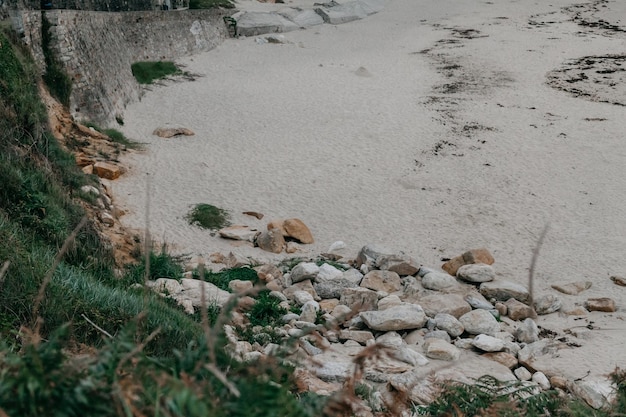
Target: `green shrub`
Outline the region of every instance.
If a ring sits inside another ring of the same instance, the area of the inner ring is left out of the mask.
[[[156,80],[164,78],[171,75],[178,75],[183,73],[173,62],[167,61],[144,61],[131,64],[131,70],[138,83],[143,84],[151,84]]]
[[[149,265],[145,262],[147,257],[143,256],[138,264],[134,265],[128,265],[124,281],[125,286],[134,283],[143,283],[146,277],[146,270],[149,266],[148,277],[148,279],[153,280],[160,278],[169,278],[181,280],[184,269],[182,265],[183,261],[181,257],[174,256],[168,253],[166,245],[162,245],[160,253],[150,252],[149,257]]]
[[[279,326],[283,323],[280,323],[281,317],[288,313],[286,309],[280,306],[280,301],[278,298],[271,296],[269,291],[265,290],[260,292],[255,303],[247,314],[248,317],[252,326]]]
[[[202,279],[196,270],[194,276],[203,280],[211,283],[223,290],[229,291],[229,282],[233,280],[239,280],[252,281],[255,285],[258,281],[258,276],[255,270],[247,267],[236,268],[228,269],[217,272],[207,271],[205,270]]]
[[[186,216],[185,219],[192,225],[196,225],[206,229],[218,229],[230,225],[229,219],[230,215],[226,210],[207,204],[196,204]]]

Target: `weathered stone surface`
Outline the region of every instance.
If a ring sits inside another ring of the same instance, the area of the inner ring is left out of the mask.
[[[322,299],[330,299],[337,298],[341,297],[341,294],[344,289],[358,287],[355,283],[343,278],[338,279],[330,280],[327,281],[317,282],[314,285],[315,290]]]
[[[183,288],[182,292],[178,293],[176,297],[182,297],[190,299],[194,307],[202,307],[201,291],[202,292],[201,286],[204,286],[204,290],[206,305],[215,304],[220,306],[224,306],[230,297],[232,295],[226,291],[220,289],[213,284],[199,280],[183,278],[181,284]]]
[[[521,323],[515,331],[514,335],[516,339],[520,342],[527,343],[531,343],[536,342],[539,338],[539,329],[537,325],[533,319],[527,318]]]
[[[357,286],[359,286],[361,281],[362,281],[363,275],[361,272],[354,268],[351,268],[343,272],[343,278],[353,283]]]
[[[504,303],[507,308],[507,313],[509,318],[516,321],[519,320],[523,320],[527,318],[532,318],[536,316],[534,310],[529,306],[519,301],[514,298],[511,298]]]
[[[423,287],[427,289],[439,291],[450,288],[458,286],[456,278],[446,273],[434,272],[429,272],[423,276],[421,282]]]
[[[622,286],[626,286],[626,278],[621,276],[611,276],[610,279],[617,285]]]
[[[339,269],[334,266],[327,263],[323,263],[319,268],[318,275],[314,278],[318,282],[322,282],[331,280],[335,280],[343,277],[344,271]]]
[[[458,319],[452,315],[445,313],[437,313],[434,318],[436,324],[436,328],[446,331],[451,337],[456,337],[461,335],[464,331],[464,327]]]
[[[425,323],[427,319],[423,310],[420,306],[408,304],[387,309],[383,311],[367,311],[361,313],[361,317],[367,326],[371,329],[380,331],[401,330],[421,328]]]
[[[424,350],[425,354],[428,358],[447,361],[454,361],[460,358],[460,352],[458,348],[452,344],[444,340],[436,338],[429,338],[424,343]]]
[[[385,256],[380,256],[377,260],[378,269],[391,271],[396,273],[401,276],[411,276],[416,274],[420,267],[416,260],[409,256],[403,255],[389,255]]]
[[[260,232],[256,229],[243,225],[234,225],[223,228],[218,231],[220,237],[229,239],[247,241],[254,242],[255,238]]]
[[[278,13],[258,12],[245,12],[237,17],[237,33],[242,36],[256,36],[269,33],[283,33],[299,29],[298,25]]]
[[[470,305],[463,299],[463,297],[457,294],[435,294],[419,298],[419,303],[429,317],[434,317],[439,313],[444,313],[449,314],[457,318],[470,311],[471,309]]]
[[[365,264],[369,267],[377,267],[376,260],[383,256],[392,256],[395,254],[388,249],[378,245],[368,244],[370,245],[363,246],[359,252],[355,261],[357,268],[361,268],[361,266]]]
[[[285,241],[283,236],[279,229],[271,229],[266,231],[262,231],[256,238],[256,245],[263,250],[274,253],[281,253],[285,246]]]
[[[300,291],[305,291],[312,295],[314,299],[318,299],[318,296],[313,287],[310,280],[305,280],[294,284],[283,290],[283,294],[290,300],[294,300],[294,296],[295,292]]]
[[[550,382],[547,377],[543,372],[535,372],[532,376],[531,380],[536,383],[540,386],[542,390],[548,390],[552,387],[551,386]]]
[[[558,349],[558,343],[550,339],[542,339],[528,344],[517,353],[519,363],[528,369],[533,372],[538,371],[533,363],[539,358],[546,355],[552,355],[556,353]]]
[[[303,304],[301,308],[301,313],[298,320],[310,323],[315,323],[317,316],[317,311],[319,310],[319,306],[316,301],[311,300]]]
[[[494,258],[487,249],[482,248],[468,251],[459,256],[453,258],[449,261],[442,265],[442,269],[447,272],[451,275],[456,276],[458,269],[462,266],[468,264],[482,263],[485,264],[490,265],[494,263]]]
[[[184,289],[182,285],[175,279],[165,278],[159,278],[154,281],[149,281],[145,284],[154,291],[164,295],[172,295],[180,293]]]
[[[565,294],[572,295],[576,295],[583,291],[589,289],[593,284],[589,281],[580,281],[576,282],[562,284],[558,284],[552,285],[552,288],[556,290]]]
[[[528,302],[530,296],[527,288],[522,285],[508,281],[499,280],[489,282],[485,282],[480,285],[480,293],[488,299],[495,299],[499,301],[505,301],[510,298],[514,298],[524,303]]]
[[[495,279],[495,272],[491,266],[486,264],[479,263],[477,264],[470,264],[464,265],[458,268],[457,273],[457,277],[462,280],[467,282],[474,283],[480,283],[492,281]]]
[[[567,383],[568,390],[578,397],[584,400],[587,404],[595,409],[609,408],[611,402],[615,395],[615,391],[611,384],[607,381],[593,381],[579,380],[577,381],[571,381]]]
[[[536,313],[540,315],[544,315],[548,314],[553,313],[561,309],[562,305],[562,301],[558,296],[551,294],[547,294],[540,297],[534,301],[534,305]]]
[[[606,297],[600,298],[590,298],[585,301],[585,308],[589,311],[616,312],[616,304],[614,300]]]
[[[492,314],[485,310],[480,309],[476,310],[472,310],[458,318],[467,333],[476,335],[480,334],[493,335],[500,330],[500,325]]]
[[[234,293],[242,293],[246,291],[248,291],[252,289],[254,285],[252,281],[244,280],[231,280],[228,284],[229,289]]]
[[[373,270],[366,274],[361,281],[360,286],[366,288],[376,291],[384,291],[388,293],[392,293],[400,290],[402,287],[401,279],[397,273],[391,271]]]
[[[404,304],[401,300],[397,295],[390,295],[379,300],[378,303],[378,310],[385,310],[392,307],[398,306]]]
[[[339,305],[339,299],[335,298],[330,298],[332,299],[322,299],[319,303],[321,310],[325,312],[331,313],[336,306]]]
[[[312,9],[285,8],[278,11],[278,13],[287,19],[295,23],[298,27],[302,28],[306,28],[324,23],[323,18]]]
[[[474,338],[472,343],[474,347],[486,352],[498,352],[504,350],[504,342],[498,338],[484,334],[479,334]]]
[[[288,219],[283,222],[283,229],[287,237],[293,238],[300,242],[304,244],[310,244],[314,243],[314,239],[311,232],[301,219],[293,218],[292,219]]]
[[[269,282],[278,279],[282,278],[283,274],[276,266],[269,264],[265,264],[253,268],[257,273],[258,278],[263,282]]]
[[[339,333],[339,341],[351,340],[355,341],[363,345],[367,343],[368,340],[374,340],[373,334],[369,331],[347,330],[341,330]]]
[[[306,280],[310,280],[315,279],[319,272],[319,267],[315,263],[311,262],[301,262],[292,269],[291,274],[291,278],[293,283],[295,283]]]
[[[93,170],[94,174],[101,178],[110,180],[114,180],[118,178],[122,175],[123,171],[121,167],[115,165],[107,162],[100,161],[93,164]]]
[[[293,292],[293,299],[297,305],[301,306],[308,302],[309,301],[314,301],[314,299],[313,295],[306,291],[300,290]]]
[[[469,303],[472,308],[477,309],[492,310],[496,307],[483,296],[483,295],[476,291],[473,291],[465,295],[464,300]]]
[[[368,289],[358,287],[360,288],[347,288],[342,291],[340,299],[340,303],[345,305],[354,311],[369,311],[377,309],[378,299],[377,293]]]
[[[153,135],[164,138],[171,138],[177,136],[192,136],[196,134],[189,129],[180,127],[174,127],[168,128],[164,127],[160,127],[153,130]]]
[[[322,380],[328,382],[342,382],[353,373],[354,367],[351,357],[337,352],[333,350],[327,350],[327,351],[315,357],[315,362],[309,369],[312,373]]]
[[[524,367],[518,367],[518,368],[514,370],[514,373],[517,378],[521,381],[529,381],[532,377],[532,375],[530,371],[529,371]]]
[[[326,382],[315,376],[308,370],[301,368],[296,368],[294,371],[295,384],[299,393],[308,392],[313,392],[319,395],[329,395],[341,389],[341,385],[338,383],[332,383]]]
[[[501,364],[511,369],[515,368],[518,365],[518,361],[515,355],[507,352],[490,352],[482,355],[483,357],[488,358]]]

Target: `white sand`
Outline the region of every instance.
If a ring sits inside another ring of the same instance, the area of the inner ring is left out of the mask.
[[[575,378],[589,369],[595,375],[607,374],[616,364],[626,365],[625,332],[626,289],[610,282],[609,275],[626,275],[626,141],[626,107],[584,100],[546,85],[547,75],[568,60],[590,55],[624,54],[626,34],[577,26],[562,9],[578,0],[506,0],[490,2],[475,0],[389,0],[382,12],[363,20],[336,26],[326,25],[284,34],[286,44],[258,44],[254,38],[228,40],[213,51],[179,61],[189,71],[203,76],[192,82],[176,82],[153,88],[140,102],[127,108],[123,132],[147,145],[147,152],[126,158],[131,172],[114,184],[115,198],[129,213],[122,218],[123,224],[140,229],[145,225],[146,172],[151,177],[150,227],[153,235],[183,253],[198,254],[236,250],[259,259],[271,259],[273,255],[214,237],[209,232],[187,225],[184,216],[195,203],[209,203],[232,211],[234,223],[264,228],[268,219],[297,217],[312,229],[317,243],[303,247],[310,256],[325,252],[332,242],[343,239],[354,256],[363,244],[376,243],[413,256],[422,264],[437,267],[441,257],[453,257],[471,248],[488,247],[497,259],[494,266],[501,278],[526,284],[531,255],[543,226],[551,225],[537,263],[536,288],[539,294],[549,292],[551,283],[590,280],[594,286],[579,297],[563,296],[565,300],[580,302],[589,297],[611,296],[621,309],[613,315],[594,313],[587,316],[596,326],[614,329],[592,333],[598,342],[565,352],[554,363]],[[164,140],[151,135],[156,126],[187,126],[197,135]],[[270,9],[278,6],[241,0],[241,8]],[[561,328],[589,323],[562,317]],[[242,213],[255,210],[267,215],[261,222]],[[287,5],[312,6],[313,1],[287,1]],[[603,10],[618,22],[626,20]]]

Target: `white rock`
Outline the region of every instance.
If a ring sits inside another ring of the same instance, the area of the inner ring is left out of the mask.
[[[295,283],[309,279],[314,279],[319,272],[319,267],[315,263],[309,262],[302,262],[297,265],[292,269],[291,274],[291,279],[293,283]]]
[[[360,314],[361,318],[370,329],[382,331],[399,330],[403,330],[420,328],[425,324],[427,319],[423,310],[420,306],[411,304],[404,305],[393,307],[383,311],[367,311]]]
[[[473,346],[486,352],[495,352],[502,351],[504,347],[504,342],[498,338],[484,334],[481,334],[476,336],[472,342]]]
[[[304,291],[296,291],[293,293],[293,297],[296,303],[300,306],[302,306],[309,301],[314,301],[314,297],[308,292]]]
[[[325,263],[319,267],[319,271],[315,279],[317,283],[318,282],[323,282],[338,279],[342,277],[344,272],[333,266]]]
[[[426,340],[424,344],[424,348],[426,356],[432,359],[435,359],[449,361],[454,361],[460,358],[460,352],[458,348],[450,343],[449,343],[444,340],[436,338],[432,338]]]
[[[485,310],[479,309],[477,310],[473,310],[461,316],[459,320],[467,333],[478,335],[476,334],[481,334],[494,335],[495,333],[500,331],[500,325],[492,314]]]
[[[457,271],[457,277],[462,280],[467,282],[476,283],[480,283],[492,281],[495,279],[495,272],[493,268],[489,265],[480,263],[474,264],[469,264],[461,266]]]
[[[532,381],[536,383],[544,390],[548,390],[551,388],[551,384],[546,376],[543,372],[535,372],[532,376]]]
[[[446,273],[440,272],[429,272],[423,276],[421,282],[423,287],[427,289],[439,291],[449,288],[458,286],[459,284],[456,279],[452,276]]]
[[[514,372],[515,376],[521,381],[528,381],[532,378],[532,374],[524,367],[520,367],[514,370]]]

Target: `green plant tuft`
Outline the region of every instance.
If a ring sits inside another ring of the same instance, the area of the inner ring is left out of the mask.
[[[189,224],[199,226],[203,228],[215,230],[230,225],[229,218],[230,220],[230,215],[228,211],[208,204],[196,204],[185,217]]]
[[[164,78],[171,75],[179,75],[183,73],[173,62],[167,61],[143,61],[134,63],[131,66],[131,70],[138,83],[143,84],[151,84],[156,80]]]
[[[258,281],[258,276],[255,270],[248,267],[241,267],[237,268],[228,269],[217,272],[207,271],[205,269],[203,277],[199,277],[198,271],[194,271],[194,277],[202,279],[215,285],[221,289],[229,292],[229,283],[233,280],[239,280],[252,281],[255,285]]]

